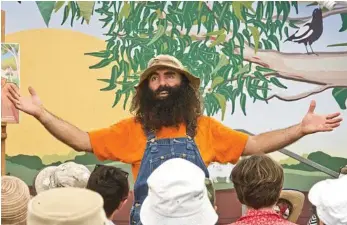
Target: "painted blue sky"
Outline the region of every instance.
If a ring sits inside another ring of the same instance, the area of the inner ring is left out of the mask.
[[[242,128],[247,130],[256,134],[263,132],[286,127],[300,122],[307,111],[311,100],[316,100],[317,104],[316,113],[328,114],[332,112],[341,111],[344,118],[344,122],[335,132],[316,134],[306,137],[287,148],[300,154],[319,150],[327,152],[332,155],[347,157],[347,111],[342,111],[340,109],[332,96],[331,89],[324,92],[295,102],[284,102],[276,99],[272,100],[268,104],[258,101],[254,103],[248,100],[247,107],[247,116],[243,115],[239,107],[233,115],[231,115],[231,105],[228,105],[226,115],[225,124],[233,128]],[[2,1],[2,9],[6,11],[6,34],[8,34],[30,29],[38,29],[47,28],[34,2],[22,2],[22,5],[15,2]],[[334,15],[324,19],[324,32],[320,39],[312,45],[315,52],[332,51],[346,51],[347,47],[327,48],[327,45],[344,42],[347,40],[347,32],[338,32],[342,24],[340,15]],[[91,18],[90,25],[81,25],[76,22],[73,28],[67,23],[61,27],[61,23],[63,10],[58,13],[53,15],[50,24],[50,28],[63,29],[70,29],[77,31],[103,39],[105,30],[101,29],[101,25],[95,16]],[[284,93],[287,95],[297,94],[306,91],[315,87],[314,85],[289,81],[282,82],[289,87]],[[281,52],[291,52],[302,53],[306,52],[305,45],[288,42],[281,44]],[[299,14],[292,13],[290,17],[297,17],[310,16],[315,7],[306,7],[306,3],[300,3]],[[279,159],[286,158],[281,154],[276,152],[273,156]],[[221,118],[221,115],[216,115],[217,120]],[[290,30],[291,35],[295,30]]]

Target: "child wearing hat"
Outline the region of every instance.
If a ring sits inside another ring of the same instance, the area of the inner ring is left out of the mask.
[[[25,225],[27,217],[27,206],[30,199],[30,194],[29,189],[26,183],[18,178],[13,176],[2,176],[1,181],[1,224],[6,225]]]

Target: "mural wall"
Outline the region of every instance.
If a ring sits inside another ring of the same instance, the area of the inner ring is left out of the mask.
[[[289,126],[300,122],[307,111],[311,100],[317,100],[316,111],[322,114],[339,111],[347,121],[346,103],[347,91],[347,4],[343,2],[253,2],[52,2],[10,2],[2,1],[2,9],[6,11],[6,42],[20,43],[21,49],[21,93],[26,95],[29,85],[35,88],[47,109],[84,130],[106,127],[128,116],[128,107],[141,71],[145,69],[148,60],[157,54],[171,54],[181,60],[185,66],[202,80],[201,88],[205,104],[205,114],[219,119],[227,126],[255,134]],[[47,165],[73,160],[92,168],[97,161],[92,155],[78,154],[56,140],[36,121],[28,116],[21,114],[20,125],[8,125],[6,169],[8,173],[21,177],[30,185],[36,172]],[[347,164],[347,125],[346,120],[336,131],[311,135],[288,147],[289,150],[319,163],[337,172],[339,167]],[[272,157],[282,164],[286,172],[285,187],[307,191],[311,185],[328,176],[279,153],[273,153]],[[217,188],[222,189],[232,187],[225,175],[232,169],[232,165],[221,166],[215,164],[209,168],[216,174]],[[129,166],[114,162],[103,162],[123,167],[130,172]]]

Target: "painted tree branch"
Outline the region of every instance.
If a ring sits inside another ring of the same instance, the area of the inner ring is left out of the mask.
[[[326,90],[332,88],[337,87],[339,86],[333,85],[322,85],[324,86],[319,86],[319,87],[313,90],[301,93],[296,95],[288,96],[283,96],[275,94],[270,96],[265,100],[270,100],[274,98],[276,98],[283,101],[296,101],[307,97],[315,94],[320,93]]]
[[[323,13],[322,16],[324,18],[334,15],[335,15],[343,13],[347,13],[347,7],[341,7],[339,8],[334,8],[334,9]],[[299,24],[303,24],[311,20],[312,18],[312,16],[307,16],[305,17],[288,17],[286,21],[290,21],[294,22],[299,25]],[[278,18],[279,20],[283,20],[283,16],[279,16]],[[273,16],[272,19],[275,20],[277,19],[277,16]]]
[[[253,48],[249,47],[247,43],[245,43],[243,53],[244,60],[251,62],[276,71],[280,77],[291,80],[304,82],[313,84],[328,85],[333,85],[347,87],[347,52],[322,52],[317,55],[310,55],[298,53],[283,53],[272,50],[259,50],[256,54]],[[240,49],[235,49],[234,54],[240,54]]]

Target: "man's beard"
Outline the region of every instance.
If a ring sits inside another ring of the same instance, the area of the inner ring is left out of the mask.
[[[195,114],[195,110],[191,111],[192,106],[196,104],[196,103],[192,105],[191,103],[197,100],[194,90],[193,91],[191,87],[184,83],[180,84],[182,85],[172,87],[168,86],[161,86],[155,91],[153,91],[149,88],[145,90],[143,95],[140,101],[141,107],[143,110],[143,123],[147,129],[158,130],[163,127],[171,127],[169,126],[177,127],[184,122],[189,122]],[[160,92],[166,91],[169,94],[164,98],[158,97]]]

